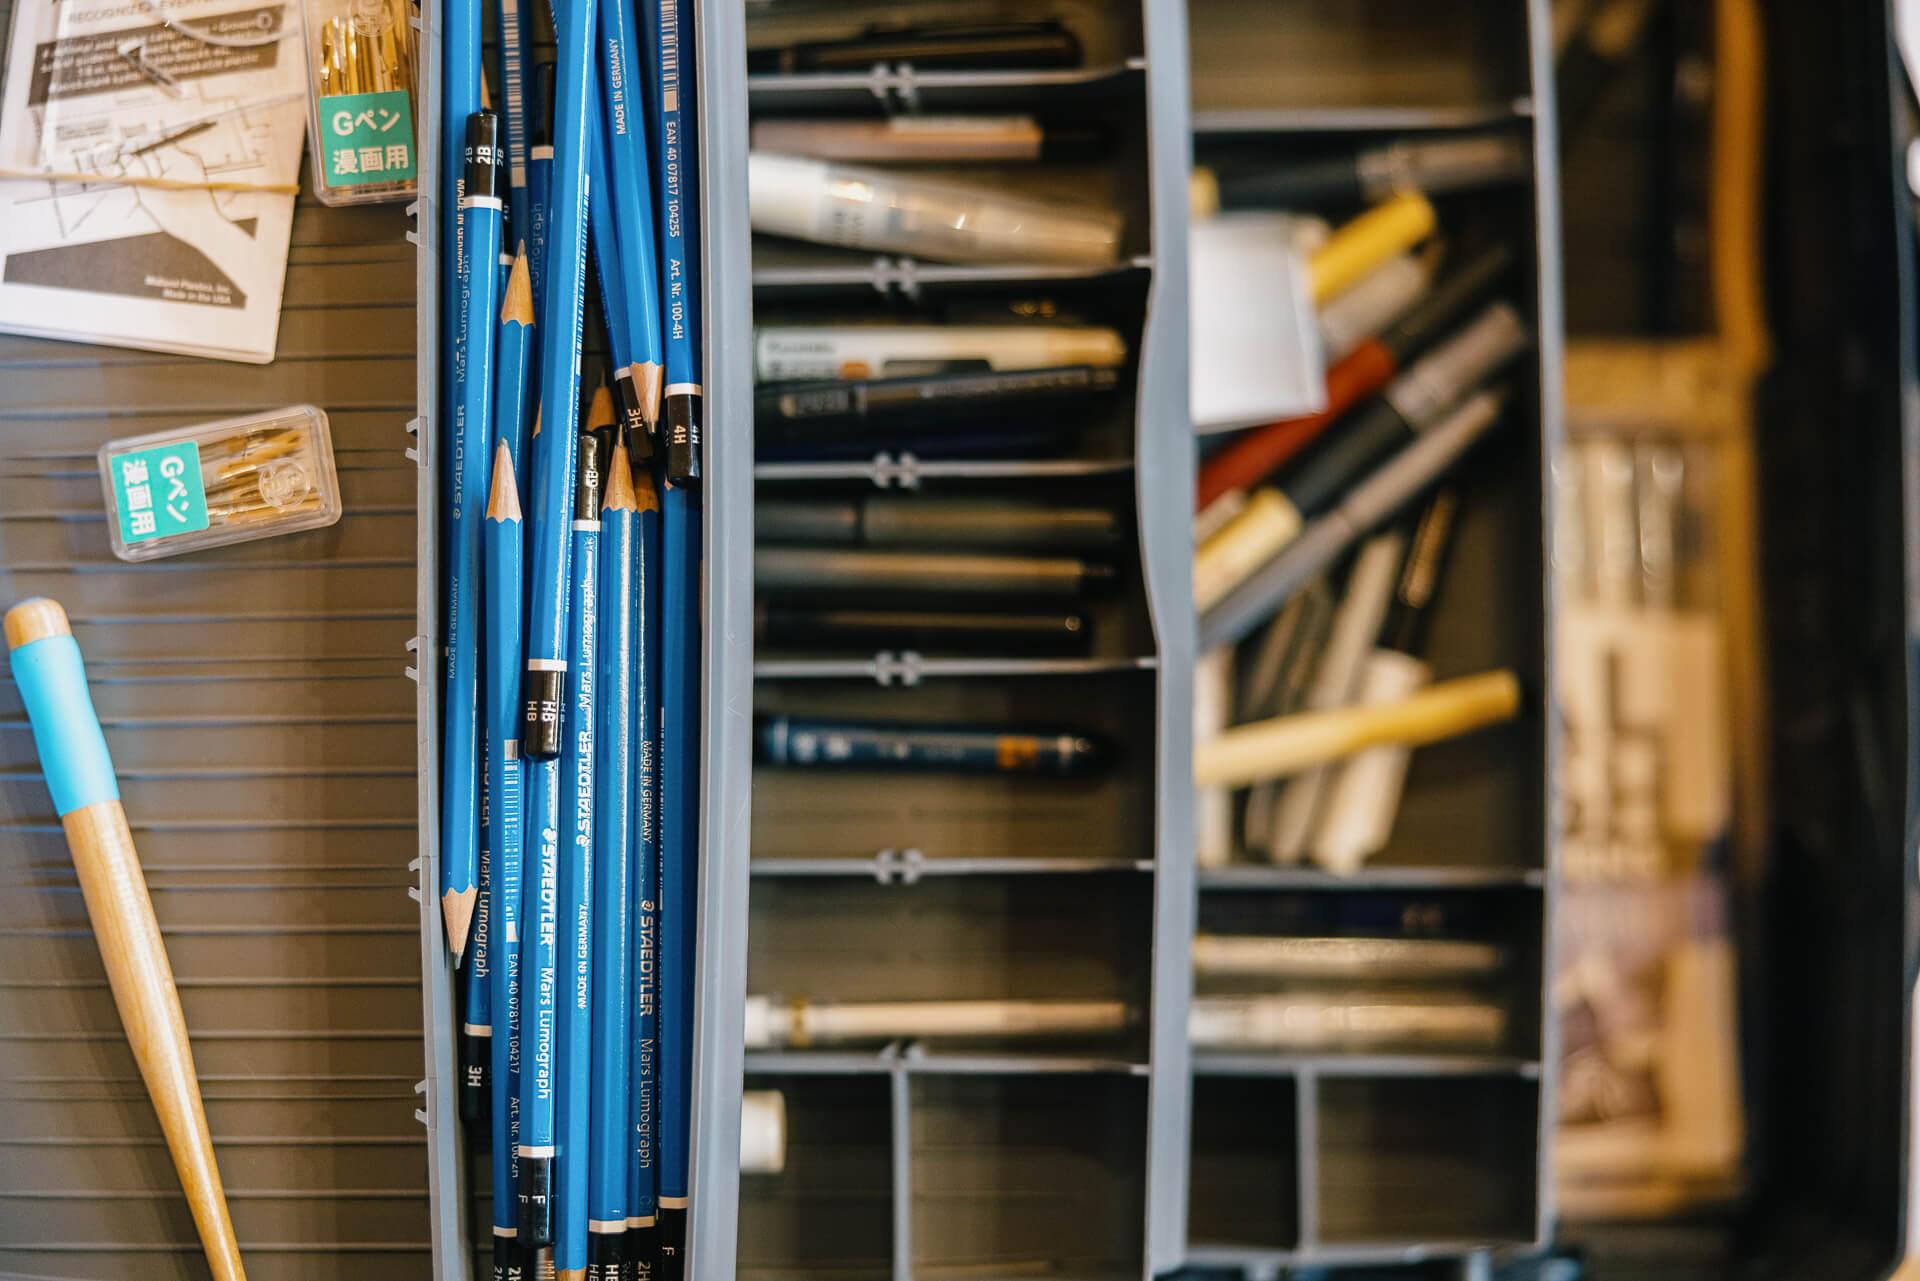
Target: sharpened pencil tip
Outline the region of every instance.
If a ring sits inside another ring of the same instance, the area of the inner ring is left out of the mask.
[[[534,324],[534,313],[528,260],[523,244],[515,257],[510,273],[500,315],[501,323],[516,322],[529,327]]]
[[[486,519],[503,522],[517,522],[523,519],[519,498],[517,479],[511,453],[506,441],[502,440],[497,445],[488,504],[485,514]]]
[[[463,891],[449,891],[443,895],[443,910],[450,949],[457,963],[463,957],[477,900],[477,889],[468,889]]]
[[[624,440],[618,440],[614,445],[608,464],[607,475],[602,505],[602,511],[637,511],[628,452]]]
[[[659,511],[661,507],[656,484],[650,471],[642,467],[633,478],[636,509],[641,512],[652,511]]]
[[[659,421],[662,401],[664,370],[659,362],[640,362],[632,367],[642,415],[650,429],[656,427]]]
[[[594,391],[590,404],[584,430],[590,433],[612,427],[615,420],[614,402],[610,389],[604,382]]]

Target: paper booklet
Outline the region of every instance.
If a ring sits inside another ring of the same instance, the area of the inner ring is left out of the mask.
[[[235,0],[16,0],[0,125],[0,331],[259,363],[273,359],[305,128],[305,78],[299,13],[294,4]],[[140,185],[84,181],[95,175],[146,180]]]

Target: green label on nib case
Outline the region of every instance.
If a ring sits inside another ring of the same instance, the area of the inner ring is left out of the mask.
[[[412,182],[416,175],[413,122],[408,94],[402,90],[322,96],[318,107],[324,180],[329,187]]]
[[[189,440],[119,455],[112,460],[112,481],[122,541],[128,543],[205,530],[210,524],[197,442]]]

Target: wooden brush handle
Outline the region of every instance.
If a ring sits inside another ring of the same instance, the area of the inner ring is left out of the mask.
[[[160,1121],[215,1281],[244,1281],[245,1276],[207,1126],[202,1099],[177,991],[96,717],[64,609],[50,600],[29,600],[7,612],[4,625],[14,671],[69,847],[124,1030]]]

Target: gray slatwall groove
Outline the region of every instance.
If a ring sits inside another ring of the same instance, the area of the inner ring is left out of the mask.
[[[412,686],[402,673],[413,628],[414,468],[403,456],[413,403],[413,255],[399,207],[331,211],[303,196],[296,216],[276,363],[262,368],[0,335],[0,608],[34,592],[56,595],[72,612],[181,992],[237,1230],[253,1281],[413,1281],[427,1272],[429,1245],[425,1137],[413,1114],[422,1064],[416,907],[406,895],[416,845]],[[186,1281],[207,1275],[190,1218],[125,1042],[12,680],[0,676],[0,1276]],[[107,439],[301,401],[322,405],[331,417],[348,514],[336,528],[142,566],[121,565],[108,550],[93,453]]]

